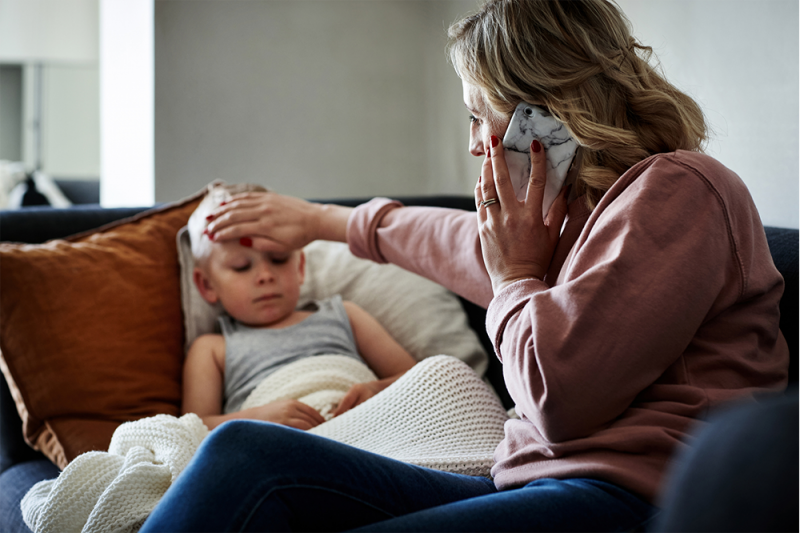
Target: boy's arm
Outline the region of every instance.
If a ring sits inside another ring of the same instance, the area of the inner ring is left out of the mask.
[[[354,385],[342,400],[332,415],[337,416],[368,399],[389,386],[417,363],[415,360],[385,329],[377,320],[353,302],[344,302],[344,307],[348,314],[359,353],[367,364],[379,378],[375,381]]]
[[[222,414],[224,382],[225,347],[223,335],[203,335],[193,343],[187,355],[183,375],[183,398],[182,413],[196,413],[210,430],[228,420],[237,419],[253,419],[273,422],[300,429],[307,430],[324,422],[324,418],[314,408],[295,400],[283,400],[229,414]]]
[[[195,413],[205,420],[206,416],[220,415],[222,410],[224,379],[225,344],[223,335],[207,334],[199,337],[193,342],[186,357],[183,370],[183,385],[182,414]]]

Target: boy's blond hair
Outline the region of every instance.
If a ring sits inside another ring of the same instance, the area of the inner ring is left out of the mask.
[[[207,194],[192,214],[188,221],[187,226],[191,247],[192,255],[196,264],[200,264],[207,258],[210,251],[210,241],[205,233],[208,223],[207,217],[219,207],[221,203],[227,201],[234,195],[246,192],[267,192],[267,189],[260,185],[252,184],[228,184],[215,182],[209,185]]]

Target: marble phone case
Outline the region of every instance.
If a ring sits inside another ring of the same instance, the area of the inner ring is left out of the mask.
[[[522,102],[516,108],[513,114],[503,140],[506,161],[511,181],[514,186],[517,198],[521,201],[525,199],[531,170],[530,155],[530,145],[534,137],[541,142],[546,152],[547,164],[547,182],[543,202],[543,215],[545,216],[561,189],[569,171],[577,150],[578,145],[570,135],[565,125],[556,119],[546,110],[528,103]]]

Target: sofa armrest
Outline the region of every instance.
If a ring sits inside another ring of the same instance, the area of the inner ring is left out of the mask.
[[[793,229],[774,227],[765,227],[766,234],[770,250],[774,263],[784,278],[785,284],[784,292],[780,304],[780,328],[787,342],[790,352],[789,383],[790,389],[797,386],[798,380],[798,333],[800,321],[800,287],[798,283],[798,251],[799,233],[797,229]]]

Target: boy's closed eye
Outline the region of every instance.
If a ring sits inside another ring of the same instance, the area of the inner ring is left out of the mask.
[[[269,253],[267,256],[270,262],[274,264],[284,264],[290,259],[290,255],[286,254]]]
[[[246,262],[248,263],[239,264],[231,266],[232,270],[236,272],[245,272],[249,270],[251,266],[251,262]]]

